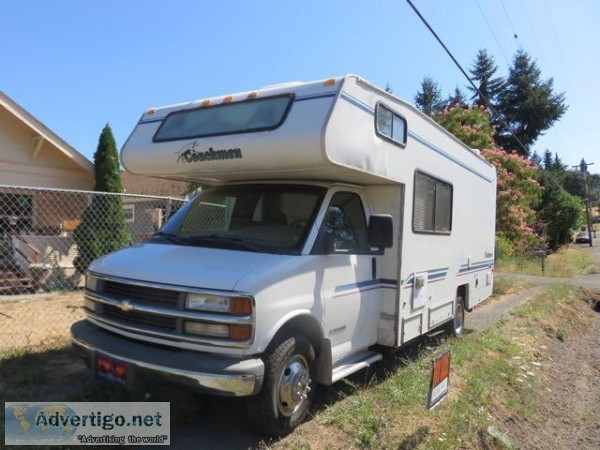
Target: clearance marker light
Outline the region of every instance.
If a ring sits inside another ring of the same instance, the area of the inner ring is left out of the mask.
[[[201,102],[201,106],[206,106],[210,105],[211,101],[212,100],[206,99]]]
[[[247,99],[253,99],[257,97],[257,93],[255,92],[251,92],[253,93],[248,94]]]
[[[153,115],[156,111],[157,110],[153,108],[146,110],[146,115],[151,116],[149,115]]]
[[[222,101],[222,103],[231,103],[233,99],[233,96],[229,96],[225,97]]]
[[[327,80],[322,84],[325,86],[330,86],[335,84],[337,80],[334,78],[332,78]]]

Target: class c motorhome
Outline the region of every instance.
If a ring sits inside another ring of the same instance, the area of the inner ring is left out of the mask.
[[[250,92],[211,98],[145,111],[120,153],[123,166],[132,173],[202,183],[203,191],[182,207],[152,239],[99,258],[88,269],[85,293],[86,319],[73,325],[71,337],[96,374],[125,385],[129,389],[148,392],[165,382],[187,386],[203,393],[247,397],[250,421],[272,435],[285,435],[305,418],[316,384],[329,385],[381,359],[380,347],[397,348],[430,331],[445,328],[461,335],[465,313],[491,295],[493,282],[496,173],[492,165],[411,105],[353,75],[323,81],[277,85]]]

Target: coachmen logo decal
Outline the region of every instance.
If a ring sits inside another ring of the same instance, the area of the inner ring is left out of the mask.
[[[187,163],[234,159],[242,159],[242,153],[240,148],[222,149],[214,150],[211,146],[208,150],[204,151],[200,149],[197,141],[195,141],[190,144],[188,144],[176,152],[178,163]]]

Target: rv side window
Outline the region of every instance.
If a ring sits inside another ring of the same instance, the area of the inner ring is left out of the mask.
[[[415,172],[413,215],[413,231],[416,233],[425,233],[450,234],[452,222],[452,206],[453,192],[452,185],[439,180],[419,172]]]
[[[407,128],[405,119],[380,103],[377,105],[376,116],[376,130],[378,135],[395,143],[403,147],[406,145]]]

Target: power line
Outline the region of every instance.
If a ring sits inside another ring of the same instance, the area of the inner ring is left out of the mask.
[[[527,156],[529,152],[520,140],[510,128],[496,109],[492,105],[488,99],[474,83],[460,64],[453,55],[445,44],[416,7],[411,0],[406,0],[409,5],[443,48],[471,85],[484,101],[487,106],[511,135]]]
[[[507,64],[508,65],[510,64],[509,59],[504,49],[493,28],[490,21],[489,21],[478,0],[475,0],[476,3],[485,21],[501,51],[504,57]],[[414,5],[413,8],[414,10]]]
[[[517,40],[518,40],[518,36],[516,32],[512,22],[505,6],[504,1],[505,0],[501,0],[501,4],[506,17],[509,24],[511,28],[513,33],[513,37]]]

